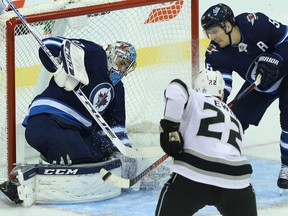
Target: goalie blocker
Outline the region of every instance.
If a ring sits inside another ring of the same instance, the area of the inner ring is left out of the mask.
[[[113,198],[119,196],[121,193],[121,188],[105,183],[102,179],[100,172],[102,168],[110,170],[114,175],[121,175],[121,161],[118,159],[112,159],[107,161],[93,164],[82,164],[69,166],[36,164],[19,165],[12,171],[12,175],[16,175],[16,180],[6,182],[1,185],[1,191],[12,201],[18,204],[20,203],[25,207],[31,206],[35,203],[78,203],[83,202],[98,201]],[[14,192],[18,191],[18,195],[9,193],[10,192],[5,189],[11,187],[11,185],[17,187],[17,190],[11,190]]]

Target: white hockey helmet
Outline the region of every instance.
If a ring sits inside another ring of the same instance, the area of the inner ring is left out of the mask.
[[[195,91],[204,93],[218,97],[222,99],[224,95],[224,87],[225,85],[224,80],[221,73],[218,71],[213,71],[203,70],[205,71],[200,71],[197,75],[194,83]]]
[[[115,41],[117,42],[108,45],[105,51],[106,51],[108,68],[109,73],[111,81],[115,85],[121,80],[123,76],[127,76],[126,75],[134,70],[137,64],[136,63],[136,59],[137,55],[136,50],[133,45],[127,42],[119,41]],[[130,64],[125,73],[121,73],[117,65],[116,64],[118,57],[122,58],[129,62],[129,64]]]

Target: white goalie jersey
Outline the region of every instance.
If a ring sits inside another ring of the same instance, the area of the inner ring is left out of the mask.
[[[243,132],[241,124],[226,104],[217,98],[213,96],[194,91],[192,88],[188,88],[176,80],[171,82],[165,91],[166,105],[164,114],[164,118],[176,122],[180,122],[180,128],[184,141],[184,153],[174,161],[173,172],[177,173],[194,181],[215,186],[234,189],[247,187],[249,185],[252,172],[252,168],[246,158],[242,155],[241,151]]]

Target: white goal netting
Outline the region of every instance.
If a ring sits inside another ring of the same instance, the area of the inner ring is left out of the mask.
[[[170,81],[175,78],[179,78],[191,85],[192,77],[191,44],[191,0],[170,1],[154,4],[152,0],[146,2],[138,0],[131,1],[99,0],[60,0],[53,3],[47,3],[19,10],[28,21],[39,38],[43,38],[52,35],[60,35],[65,37],[82,38],[96,42],[104,46],[117,40],[129,41],[137,48],[138,58],[138,66],[134,72],[125,77],[127,126],[128,132],[133,144],[138,145],[159,145],[158,136],[158,125],[164,109],[163,91]],[[41,66],[38,56],[38,43],[25,27],[18,20],[13,27],[9,26],[16,20],[14,12],[10,11],[0,17],[0,101],[0,179],[6,178],[8,174],[8,165],[12,163],[14,157],[19,162],[34,160],[34,162],[38,160],[37,155],[26,143],[24,136],[24,129],[21,124],[28,110],[29,105],[34,96],[43,90],[47,85],[51,75]],[[139,1],[143,6],[136,5]]]

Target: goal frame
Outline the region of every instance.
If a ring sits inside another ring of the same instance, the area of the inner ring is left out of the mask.
[[[16,161],[16,107],[15,72],[15,26],[21,24],[21,20],[17,17],[14,17],[6,21],[6,29],[7,27],[6,36],[6,47],[10,47],[7,50],[7,71],[10,71],[7,75],[7,88],[6,92],[7,98],[7,114],[8,118],[7,127],[7,134],[8,162],[8,175],[15,165]],[[128,0],[126,1],[117,2],[106,4],[101,4],[84,8],[77,8],[77,16],[104,12],[124,9],[168,2],[172,2],[168,0]],[[191,50],[192,74],[199,70],[199,4],[199,0],[191,0],[191,12],[193,16],[191,14]],[[60,19],[69,16],[73,17],[73,15],[76,16],[75,13],[76,9],[66,9],[61,11],[44,13],[40,14],[36,14],[24,16],[28,23],[49,20],[52,16],[54,20],[55,19]]]

